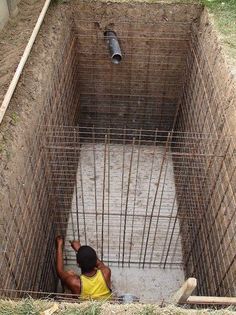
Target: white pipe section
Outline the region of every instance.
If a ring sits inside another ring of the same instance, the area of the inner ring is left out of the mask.
[[[31,51],[33,45],[35,41],[37,35],[41,26],[45,16],[48,8],[50,4],[51,0],[46,0],[44,5],[39,16],[36,24],[30,38],[28,43],[25,49],[17,68],[6,94],[0,108],[0,125],[11,100],[13,94],[17,85],[25,64]]]

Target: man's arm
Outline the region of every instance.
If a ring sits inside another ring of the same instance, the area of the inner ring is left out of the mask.
[[[73,240],[75,241],[70,241],[71,247],[76,251],[74,252],[78,252],[79,248],[80,250],[81,244],[79,240]]]
[[[64,267],[63,252],[63,238],[60,236],[59,235],[56,239],[57,244],[56,249],[56,269],[57,273],[60,278],[60,279],[64,281],[68,275],[66,271],[64,271]]]
[[[57,244],[56,259],[56,269],[58,276],[69,289],[75,294],[80,294],[80,281],[79,277],[72,273],[64,270],[63,251],[63,238],[60,236],[59,235],[56,239]]]

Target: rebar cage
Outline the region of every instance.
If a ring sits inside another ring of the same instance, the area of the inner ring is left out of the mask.
[[[210,135],[175,132],[148,131],[140,130],[95,128],[84,127],[76,128],[69,127],[52,130],[48,138],[47,148],[49,153],[46,159],[50,163],[51,177],[53,190],[50,194],[56,202],[54,206],[56,232],[67,236],[67,240],[79,238],[84,243],[88,243],[94,246],[102,259],[107,262],[125,266],[137,265],[141,267],[160,265],[164,268],[168,265],[181,266],[183,261],[182,254],[182,243],[186,254],[191,255],[191,241],[189,237],[189,230],[199,226],[198,222],[202,220],[204,209],[212,184],[208,179],[208,172],[217,177],[222,162],[225,158],[229,144],[229,139],[212,139]],[[67,249],[66,259],[74,261],[74,253]],[[73,190],[73,198],[70,197]]]
[[[19,184],[19,189],[16,195],[16,204],[10,204],[13,219],[4,226],[5,242],[2,253],[1,267],[3,280],[7,287],[13,280],[17,287],[27,291],[35,284],[34,291],[47,291],[45,286],[51,287],[55,284],[48,274],[55,275],[54,244],[55,236],[59,234],[65,236],[65,263],[70,264],[75,262],[75,256],[69,245],[69,240],[80,239],[83,244],[89,244],[97,250],[99,257],[111,265],[126,266],[176,268],[183,267],[187,259],[188,264],[202,255],[195,246],[200,228],[206,214],[206,206],[209,202],[211,191],[219,177],[224,162],[229,158],[229,151],[230,138],[214,139],[211,135],[153,130],[82,127],[65,127],[45,126],[38,136],[27,163],[28,172]],[[44,252],[43,267],[37,274],[38,255],[27,237],[36,231],[44,234],[41,245]],[[38,200],[48,203],[43,214],[36,213],[34,206]],[[25,216],[30,216],[31,221],[30,227],[24,220]],[[30,249],[34,260],[30,262],[27,253]],[[36,190],[37,194],[31,195],[31,190]],[[28,269],[31,264],[36,267]],[[196,236],[193,240],[190,235]],[[31,204],[30,209],[26,204]]]
[[[214,75],[219,61],[215,41],[209,39],[205,21],[198,21],[201,10],[199,6],[176,5],[174,11],[162,4],[136,4],[130,7],[128,3],[101,5],[97,2],[78,1],[77,5],[60,9],[54,8],[54,21],[61,21],[57,35],[58,45],[52,48],[47,44],[52,66],[41,110],[32,125],[33,134],[24,133],[26,153],[22,152],[18,170],[15,164],[14,182],[5,178],[0,227],[1,244],[0,255],[0,290],[3,295],[18,297],[29,293],[34,297],[41,297],[56,291],[58,279],[55,270],[55,236],[60,233],[66,238],[65,261],[68,265],[76,260],[66,241],[80,237],[82,243],[92,245],[104,261],[122,267],[142,267],[184,268],[186,277],[193,276],[198,277],[198,294],[234,296],[236,292],[235,283],[236,258],[235,217],[236,213],[235,188],[235,147],[225,114],[229,104],[223,94],[222,81]],[[110,61],[103,38],[104,30],[108,26],[117,32],[123,52],[123,59],[118,68],[114,68]]]

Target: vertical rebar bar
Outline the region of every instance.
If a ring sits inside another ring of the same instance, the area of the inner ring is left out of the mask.
[[[164,165],[166,160],[166,156],[169,149],[169,142],[172,136],[172,133],[168,133],[168,135],[167,137],[164,151],[160,168],[155,194],[149,220],[147,234],[145,245],[144,257],[143,258],[142,266],[144,269],[145,264],[147,251],[149,240],[151,228],[153,216],[154,213],[157,196],[161,180],[162,173]]]
[[[79,163],[80,177],[80,181],[81,195],[82,209],[83,215],[84,231],[85,244],[87,244],[87,233],[86,229],[87,231],[86,224],[86,216],[85,207],[84,196],[83,179],[82,162],[82,157],[81,150],[83,149],[81,145],[80,150],[80,156]]]
[[[157,220],[155,225],[155,229],[154,233],[153,240],[151,248],[151,253],[149,262],[149,266],[150,266],[152,261],[153,261],[153,256],[156,240],[157,233],[158,229],[162,206],[163,198],[165,187],[166,182],[167,174],[169,160],[168,158],[166,164],[165,168],[163,181],[161,193],[160,199],[159,206],[157,214]]]
[[[143,250],[144,241],[145,237],[146,227],[148,211],[150,199],[151,185],[153,176],[153,172],[154,164],[156,156],[156,149],[157,151],[156,145],[157,129],[155,132],[154,146],[154,150],[152,160],[150,173],[149,180],[147,196],[146,206],[145,210],[144,225],[142,235],[141,245],[139,261],[139,265],[141,265]]]
[[[173,216],[174,212],[177,199],[176,193],[175,193],[172,204],[170,216],[168,221],[168,225],[166,230],[165,233],[165,238],[162,252],[161,259],[160,258],[161,263],[162,263],[165,252],[165,250],[167,242],[169,236],[171,236],[170,233],[170,229],[171,223]],[[177,213],[175,215],[177,218]]]
[[[101,248],[101,260],[103,260],[104,254],[104,224],[105,206],[105,202],[106,184],[106,165],[107,147],[107,135],[105,135],[104,140],[104,155],[103,172],[103,180],[102,197],[102,231]]]
[[[130,161],[128,177],[127,188],[126,197],[126,201],[124,215],[124,222],[123,239],[122,257],[122,268],[124,265],[125,249],[126,233],[127,217],[128,207],[129,199],[130,185],[132,172],[133,154],[135,143],[135,138],[133,138],[131,152]]]
[[[94,195],[95,213],[95,217],[96,223],[95,221],[96,227],[96,240],[97,250],[99,249],[98,232],[98,215],[97,198],[97,179],[96,162],[96,155],[95,138],[95,133],[94,124],[93,127],[92,133],[93,145],[93,166],[94,184]]]
[[[78,182],[77,177],[78,175],[76,170],[75,179],[75,197],[76,213],[76,221],[77,229],[77,233],[78,241],[80,238],[80,233],[79,218],[79,214],[78,197]],[[74,139],[75,153],[74,153],[76,157],[77,153],[77,147],[79,144],[77,142],[77,134],[75,128],[74,130]],[[80,157],[81,159],[81,156]]]
[[[170,249],[173,238],[173,235],[176,227],[177,219],[178,219],[177,214],[174,220],[174,223],[172,229],[169,242],[165,258],[164,265],[164,269],[165,269],[167,261],[169,254]],[[169,234],[169,230],[170,226],[168,226],[168,232]],[[166,243],[167,239],[166,237],[165,243]],[[165,249],[165,244],[164,246]],[[163,251],[164,253],[164,248]]]
[[[76,203],[75,201],[76,205],[76,219],[77,231],[78,241],[80,238],[80,233],[79,218],[79,213],[78,198],[78,189],[77,174],[76,175],[75,180],[76,178],[75,185],[75,197],[76,201],[75,199]]]
[[[124,129],[123,132],[123,136],[122,153],[122,164],[121,181],[121,203],[120,220],[119,235],[119,239],[118,260],[118,266],[120,265],[121,255],[121,246],[122,228],[123,210],[123,203],[124,185],[124,177],[125,159],[125,152],[126,146],[125,148],[126,138],[126,129]]]
[[[136,174],[135,184],[134,193],[134,197],[133,210],[132,215],[131,230],[130,245],[129,254],[128,265],[130,268],[131,257],[133,242],[134,225],[135,211],[137,195],[137,191],[138,177],[139,171],[140,153],[140,147],[141,141],[142,129],[140,129],[138,143],[137,161]]]
[[[107,140],[108,140],[107,146],[108,156],[108,180],[107,184],[108,188],[107,187],[108,192],[107,209],[107,223],[108,237],[107,235],[108,241],[107,239],[108,245],[108,254],[107,259],[109,262],[110,252],[110,127],[108,130],[108,136]]]

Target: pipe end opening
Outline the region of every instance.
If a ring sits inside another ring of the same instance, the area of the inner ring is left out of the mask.
[[[113,55],[111,59],[112,59],[112,63],[115,64],[119,64],[121,62],[122,58],[120,54],[117,54]]]

